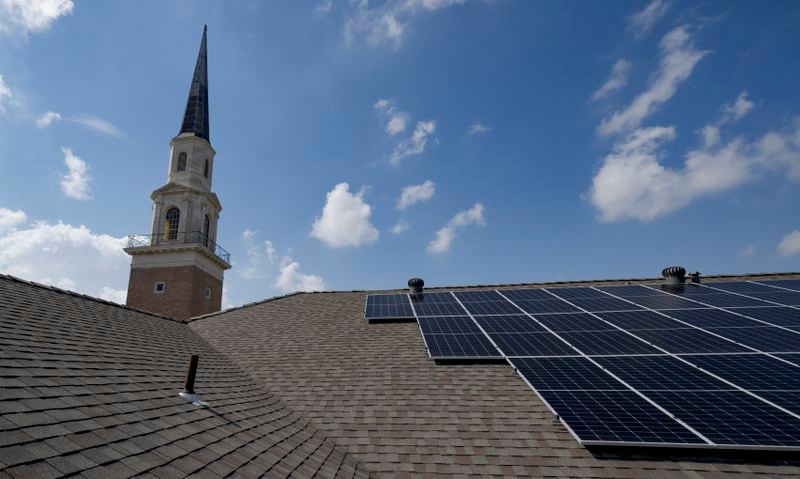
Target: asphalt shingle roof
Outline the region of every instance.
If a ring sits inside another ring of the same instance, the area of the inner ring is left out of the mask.
[[[183,323],[104,302],[0,276],[0,477],[182,477],[192,475],[200,477],[366,477],[368,472],[320,430],[217,351]],[[201,355],[195,390],[210,405],[206,409],[194,406],[177,396],[182,387],[189,354]]]
[[[583,448],[506,363],[437,363],[428,359],[418,327],[414,322],[370,324],[363,318],[365,292],[293,294],[194,319],[188,324],[111,303],[0,275],[0,479],[27,477],[409,477],[752,477],[800,476],[800,458],[786,454],[734,451],[683,451],[675,449]],[[179,398],[190,353],[201,355],[195,390],[211,407],[199,408]]]

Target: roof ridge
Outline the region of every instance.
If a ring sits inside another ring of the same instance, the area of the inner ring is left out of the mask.
[[[128,310],[171,321],[185,324],[185,322],[177,319],[125,305],[108,300],[73,291],[46,284],[28,280],[5,273],[0,273],[0,279],[5,279],[16,282],[25,284],[43,289],[48,289],[59,293],[90,300],[96,302]]]

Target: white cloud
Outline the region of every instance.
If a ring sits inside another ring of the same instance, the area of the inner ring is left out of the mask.
[[[120,302],[124,302],[124,294],[128,279],[130,259],[123,249],[126,245],[126,239],[95,233],[84,226],[73,226],[59,222],[55,224],[44,222],[28,223],[24,212],[0,208],[0,224],[12,225],[0,233],[0,271],[29,280],[51,284],[67,289]]]
[[[98,296],[99,298],[114,302],[120,304],[125,304],[127,295],[127,290],[120,289],[119,290],[104,286],[101,290]]]
[[[59,17],[70,14],[75,6],[72,0],[0,0],[0,33],[20,33],[24,35],[34,32],[40,32],[49,29]]]
[[[7,101],[11,99],[13,95],[9,87],[5,83],[1,74],[0,77],[0,113],[4,113],[6,110],[6,105]]]
[[[486,224],[484,213],[484,206],[480,203],[476,203],[471,209],[462,211],[455,215],[444,227],[437,231],[434,239],[430,241],[427,247],[428,252],[437,254],[445,252],[449,250],[458,232],[469,226],[474,225],[482,226]]]
[[[741,255],[746,257],[750,257],[754,255],[757,249],[758,245],[757,243],[753,243],[744,248],[740,253]]]
[[[380,99],[372,106],[387,119],[386,131],[391,137],[405,131],[407,122],[409,117],[406,113],[399,110],[395,105],[393,100],[384,99]]]
[[[596,101],[602,99],[612,92],[617,90],[625,86],[627,82],[627,78],[631,65],[629,61],[622,59],[620,59],[613,65],[611,73],[607,81],[592,95],[591,100]]]
[[[390,230],[392,234],[397,235],[401,234],[409,229],[410,227],[406,220],[402,219],[400,219],[396,224],[392,226]]]
[[[710,148],[716,145],[720,139],[720,127],[731,122],[737,121],[745,116],[755,105],[747,99],[747,91],[742,91],[733,104],[724,104],[721,108],[721,113],[718,120],[701,128],[699,132],[703,138],[704,144],[706,148]]]
[[[368,0],[352,1],[353,11],[346,19],[343,30],[345,42],[348,46],[359,36],[365,37],[368,43],[373,47],[388,43],[398,48],[402,45],[410,23],[418,14],[435,12],[456,5],[463,5],[466,0],[389,0],[377,6],[370,8]]]
[[[325,289],[325,283],[322,277],[315,275],[300,273],[300,264],[287,256],[283,261],[280,268],[280,273],[274,285],[283,292],[304,291],[321,291]]]
[[[333,247],[339,247],[358,246],[371,243],[377,240],[380,232],[370,223],[371,206],[363,201],[364,189],[355,194],[349,193],[349,183],[338,183],[327,195],[326,203],[323,209],[322,216],[315,218],[310,235]]]
[[[617,111],[609,118],[604,119],[598,128],[598,132],[602,135],[625,132],[638,127],[643,119],[651,114],[662,104],[671,98],[675,93],[679,84],[688,78],[697,64],[708,52],[696,50],[693,45],[691,37],[686,27],[682,26],[673,30],[664,37],[661,42],[661,52],[659,69],[651,81],[648,89],[636,97],[628,107],[621,111]]]
[[[96,132],[117,138],[123,138],[125,137],[124,133],[111,123],[104,119],[93,115],[85,114],[80,115],[65,117],[64,120],[74,123]]]
[[[487,126],[479,122],[475,122],[469,125],[468,130],[467,136],[472,136],[478,134],[483,134],[489,132],[491,129]]]
[[[237,269],[240,275],[246,279],[259,279],[269,276],[269,266],[275,262],[277,252],[271,240],[266,240],[261,244],[256,243],[255,238],[257,233],[249,229],[245,229],[242,233],[242,238],[245,248],[245,252],[247,259],[247,265]]]
[[[76,124],[82,127],[98,133],[118,138],[124,138],[125,134],[118,128],[105,119],[93,115],[85,114],[70,116],[62,116],[59,112],[48,111],[36,120],[37,126],[41,128],[46,127],[55,122],[60,121],[65,121]]]
[[[661,0],[652,0],[650,4],[642,10],[632,15],[630,19],[629,27],[639,38],[649,32],[657,20],[659,20],[667,11],[670,5],[669,1]]]
[[[783,256],[787,256],[796,254],[800,253],[800,230],[796,230],[783,237],[783,238],[777,247],[778,252]]]
[[[396,166],[405,158],[423,153],[426,147],[429,137],[435,132],[436,126],[436,122],[432,120],[424,122],[418,122],[412,136],[397,144],[389,159],[389,163]]]
[[[403,188],[401,195],[397,203],[397,209],[404,210],[408,207],[414,204],[427,201],[432,198],[435,192],[435,185],[431,180],[426,180],[424,183],[416,185],[410,185]]]
[[[6,208],[0,207],[0,234],[2,234],[16,230],[16,226],[21,224],[27,221],[27,216],[23,211],[19,210],[14,211]]]
[[[697,198],[730,189],[756,177],[757,173],[768,170],[784,171],[789,178],[800,182],[800,118],[790,128],[769,132],[756,141],[748,143],[741,138],[735,138],[723,144],[704,145],[685,154],[683,167],[679,169],[665,167],[660,161],[663,156],[662,144],[676,137],[674,127],[654,127],[638,129],[614,145],[611,153],[604,158],[600,169],[595,176],[589,195],[591,201],[598,210],[602,221],[616,221],[628,219],[651,220],[684,207]]]
[[[69,170],[61,178],[61,188],[63,193],[68,197],[80,200],[87,200],[92,198],[89,183],[91,179],[88,173],[88,165],[80,158],[73,154],[72,150],[67,147],[61,147],[65,157],[64,162]]]
[[[332,10],[333,4],[332,0],[321,0],[314,9],[314,14],[318,16],[325,16],[329,14]]]
[[[48,111],[36,120],[37,125],[39,128],[43,128],[47,126],[56,121],[60,121],[62,116],[58,113],[53,111]]]
[[[731,121],[736,121],[742,118],[754,107],[754,103],[747,98],[747,91],[742,91],[735,100],[733,104],[725,104],[722,109],[723,112],[719,123],[725,123]]]

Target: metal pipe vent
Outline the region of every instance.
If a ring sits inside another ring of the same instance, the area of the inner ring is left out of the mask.
[[[415,278],[408,279],[408,285],[412,294],[418,294],[423,292],[424,282],[421,278]]]

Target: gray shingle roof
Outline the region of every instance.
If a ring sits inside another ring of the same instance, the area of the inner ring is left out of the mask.
[[[589,449],[580,446],[515,373],[506,364],[438,364],[428,359],[416,323],[368,324],[363,317],[365,292],[294,294],[252,304],[182,323],[111,303],[0,275],[0,477],[314,477],[703,477],[800,476],[800,458],[780,454],[673,450]],[[179,398],[189,354],[201,355],[196,391],[211,407],[197,408]]]
[[[59,477],[75,475],[82,477],[182,477],[193,474],[203,477],[241,476],[246,477],[366,477],[369,473],[329,437],[221,354],[184,324],[105,302],[0,276],[0,477]],[[195,390],[211,407],[198,408],[177,397],[183,383],[189,353],[201,355]]]
[[[506,364],[438,364],[428,358],[416,323],[367,324],[363,316],[365,292],[299,294],[197,319],[188,325],[320,428],[380,476],[481,477],[657,477],[800,476],[800,460],[783,454],[702,451],[693,453],[676,450],[587,449],[578,444],[541,401]]]

